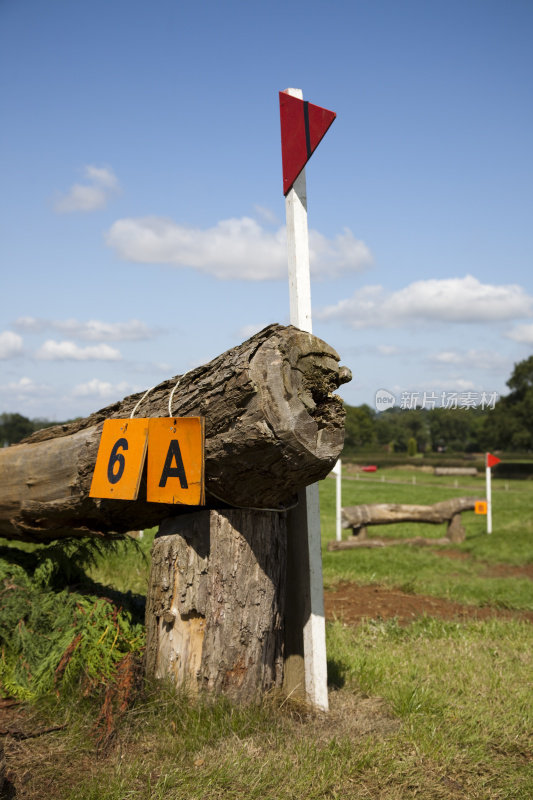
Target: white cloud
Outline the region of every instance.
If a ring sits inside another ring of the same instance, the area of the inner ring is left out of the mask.
[[[464,368],[473,369],[500,370],[509,366],[508,360],[493,351],[471,349],[467,351],[448,350],[439,352],[429,358],[429,362],[442,366],[460,366]]]
[[[87,322],[80,322],[73,319],[62,322],[55,323],[57,328],[67,334],[88,341],[136,341],[149,339],[153,336],[153,332],[145,323],[135,319],[125,322],[109,323],[96,320],[91,320]]]
[[[5,331],[0,334],[0,359],[9,359],[21,355],[23,350],[23,341],[20,335],[17,334],[10,331]]]
[[[119,187],[118,181],[112,169],[104,167],[89,165],[84,168],[84,172],[87,182],[74,184],[67,193],[59,197],[55,204],[55,210],[59,213],[67,213],[79,211],[88,212],[105,207],[113,193],[117,191]]]
[[[265,328],[268,323],[264,322],[266,323],[250,324],[243,326],[238,330],[237,335],[243,342]]]
[[[120,219],[112,225],[106,236],[107,243],[121,259],[144,263],[163,263],[196,269],[222,279],[263,280],[285,278],[287,269],[286,233],[284,225],[275,231],[268,231],[252,218],[247,217],[222,220],[213,227],[204,229],[181,225],[169,219],[158,217]],[[315,231],[309,231],[311,273],[317,276],[324,275],[331,277],[344,271],[361,271],[373,261],[367,245],[355,238],[349,229],[345,229],[332,240]]]
[[[471,380],[458,376],[439,381],[439,388],[451,392],[462,392],[476,389],[476,384]]]
[[[74,397],[97,397],[103,399],[108,399],[121,398],[135,390],[128,384],[124,382],[115,384],[95,378],[87,382],[76,385],[73,390]]]
[[[324,320],[341,319],[354,328],[383,327],[394,327],[421,322],[432,323],[437,322],[462,323],[497,322],[531,315],[533,307],[533,297],[527,294],[521,286],[515,284],[501,285],[482,284],[477,278],[468,275],[463,278],[433,279],[415,282],[400,290],[387,293],[382,286],[368,286],[355,292],[351,298],[340,301],[337,305],[327,307],[317,312],[317,317]]]
[[[0,395],[2,395],[4,404],[9,404],[12,408],[20,413],[27,413],[26,409],[33,407],[39,410],[42,406],[43,398],[51,396],[51,387],[43,383],[36,383],[32,378],[24,376],[17,380],[10,381],[5,384],[0,384]]]
[[[391,356],[396,355],[400,352],[398,347],[390,345],[377,345],[376,350],[379,355],[386,356]]]
[[[71,360],[80,361],[93,360],[116,361],[121,359],[121,355],[118,350],[105,344],[101,344],[94,346],[81,347],[70,341],[64,341],[46,340],[36,353],[37,358],[43,360]]]
[[[155,334],[147,325],[139,320],[133,319],[126,322],[109,323],[97,320],[90,320],[86,322],[81,322],[75,319],[70,319],[62,321],[55,321],[30,317],[20,317],[14,323],[15,328],[31,333],[38,333],[50,329],[56,330],[72,337],[88,341],[132,341],[145,340],[150,338]]]
[[[40,333],[51,325],[48,321],[28,316],[23,317],[20,317],[13,323],[13,327],[24,332],[31,333]]]
[[[21,377],[19,380],[10,382],[8,384],[2,385],[1,389],[21,393],[23,394],[32,393],[43,388],[43,386],[37,385],[30,377]]]
[[[520,343],[529,345],[533,345],[533,324],[528,324],[518,325],[506,333],[506,337]]]
[[[261,218],[265,222],[269,224],[275,225],[279,225],[280,221],[277,215],[270,209],[255,203],[254,208],[257,216]]]
[[[114,190],[118,188],[118,181],[112,169],[105,167],[96,167],[92,165],[85,166],[85,173],[87,177],[95,183],[106,188]]]
[[[343,272],[361,272],[372,264],[373,258],[369,249],[363,241],[356,239],[350,229],[344,228],[342,233],[337,235],[334,239],[328,239],[318,232],[312,229],[309,232],[310,264],[312,274],[331,278]]]

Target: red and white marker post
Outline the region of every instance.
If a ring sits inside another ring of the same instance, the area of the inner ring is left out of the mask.
[[[303,688],[309,703],[323,710],[328,708],[326,647],[321,548],[320,517],[318,483],[299,491],[298,508],[288,513],[288,605],[292,609],[287,618],[288,631],[285,688],[289,693],[298,692]],[[312,333],[312,325],[305,165],[335,118],[335,113],[303,101],[302,90],[288,89],[280,93],[280,110],[283,174],[283,189],[286,199],[286,210],[290,303],[290,323],[302,330]],[[298,663],[302,645],[304,667],[302,676]],[[303,629],[303,642],[299,641]]]
[[[486,453],[486,490],[487,512],[487,534],[492,534],[492,506],[491,483],[491,468],[497,464],[502,460],[490,453]]]

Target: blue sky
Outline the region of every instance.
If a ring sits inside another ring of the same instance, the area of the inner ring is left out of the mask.
[[[0,309],[0,410],[57,420],[83,415],[214,357],[270,322],[288,323],[289,306],[284,231],[278,92],[288,87],[303,88],[305,99],[337,112],[337,118],[307,167],[314,332],[336,348],[355,378],[339,392],[349,404],[373,403],[376,391],[385,388],[399,398],[415,394],[503,392],[514,364],[533,353],[532,209],[533,205],[533,6],[529,0],[477,0],[227,1],[131,0],[0,0],[0,110],[2,303]]]

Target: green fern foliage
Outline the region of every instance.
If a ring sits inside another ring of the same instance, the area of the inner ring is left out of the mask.
[[[110,548],[136,544],[92,540],[67,540],[26,552],[14,547],[0,547],[0,692],[24,700],[32,700],[53,692],[59,695],[80,688],[88,695],[104,687],[113,675],[120,660],[127,654],[140,651],[144,645],[144,626],[131,606],[131,597],[115,598],[100,596],[103,589],[86,578],[85,570]]]

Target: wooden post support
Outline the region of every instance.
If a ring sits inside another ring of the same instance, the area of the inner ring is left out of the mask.
[[[287,657],[284,687],[288,694],[304,694],[311,704],[323,710],[328,710],[326,645],[321,550],[320,519],[318,484],[312,484],[298,492],[299,507],[288,515],[287,609],[292,608],[292,618],[286,618],[286,649]],[[304,331],[312,332],[306,185],[304,168],[286,196],[286,210],[291,324]],[[303,99],[302,90],[288,89],[287,94]]]
[[[285,515],[276,512],[241,509],[204,510],[167,519],[162,524],[154,541],[146,613],[147,641],[145,663],[147,675],[156,678],[170,678],[175,685],[191,690],[225,694],[238,703],[254,702],[271,689],[281,687],[283,666],[282,630],[285,595],[286,536]]]

